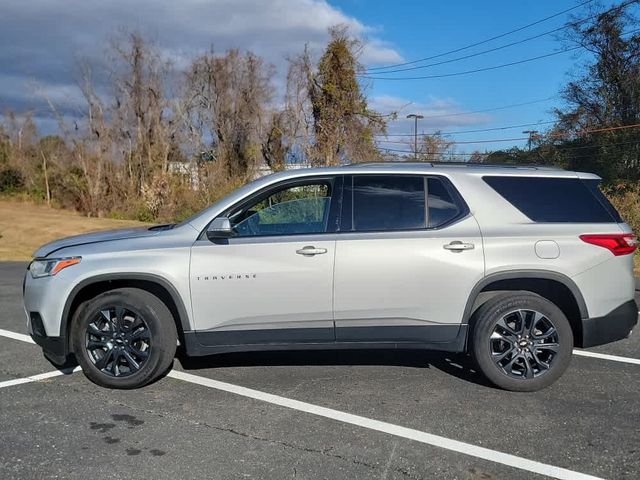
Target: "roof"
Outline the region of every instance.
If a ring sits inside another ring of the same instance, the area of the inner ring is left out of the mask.
[[[501,175],[562,177],[600,178],[593,174],[573,172],[554,167],[538,165],[521,165],[491,164],[460,162],[379,162],[375,163],[357,163],[334,167],[317,167],[311,168],[289,169],[267,177],[292,178],[313,175],[330,175],[350,173],[414,173],[421,174],[430,173],[434,174],[438,173],[449,176],[468,175],[484,175],[488,174]]]

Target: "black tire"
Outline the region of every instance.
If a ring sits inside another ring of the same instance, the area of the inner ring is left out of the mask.
[[[543,389],[555,382],[564,372],[570,363],[573,347],[573,335],[571,327],[565,315],[555,304],[536,294],[524,291],[500,293],[483,304],[472,316],[471,329],[470,351],[480,371],[496,386],[511,391],[529,392]],[[523,330],[519,331],[519,326],[524,326]]]
[[[119,389],[131,389],[141,387],[154,381],[166,372],[172,364],[175,355],[177,343],[177,330],[171,313],[165,304],[154,295],[144,290],[133,288],[120,288],[105,292],[82,304],[74,315],[71,331],[71,343],[73,352],[86,377],[93,382],[103,387]]]

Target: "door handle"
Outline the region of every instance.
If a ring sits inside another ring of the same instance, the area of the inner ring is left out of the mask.
[[[325,248],[317,248],[313,246],[306,246],[302,248],[297,250],[296,249],[296,253],[304,256],[313,256],[319,254],[323,254],[327,253],[327,249]]]
[[[472,243],[464,243],[460,241],[453,241],[448,244],[443,245],[443,248],[454,252],[461,252],[467,250],[471,250],[475,248],[475,245]]]

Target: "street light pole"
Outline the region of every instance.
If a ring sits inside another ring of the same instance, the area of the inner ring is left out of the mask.
[[[423,119],[424,117],[423,115],[417,114],[410,114],[405,118],[413,118],[414,120],[414,160],[418,161],[417,160],[417,123],[419,119]]]
[[[522,132],[524,134],[528,134],[529,138],[528,139],[528,151],[531,151],[533,140],[538,136],[539,132],[536,130],[526,130]]]

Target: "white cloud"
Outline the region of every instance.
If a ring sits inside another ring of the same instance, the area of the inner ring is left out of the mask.
[[[374,109],[385,114],[397,112],[397,120],[388,123],[387,133],[388,137],[378,137],[379,145],[383,148],[410,153],[413,149],[414,119],[407,119],[406,115],[412,113],[423,115],[418,124],[418,134],[432,134],[438,131],[446,133],[457,128],[487,124],[492,119],[489,115],[481,113],[469,113],[464,111],[457,102],[449,98],[443,98],[429,97],[422,101],[415,102],[404,98],[388,95],[380,95],[372,98],[369,105]]]
[[[120,29],[137,31],[152,39],[179,68],[189,56],[211,49],[220,52],[230,48],[253,51],[275,66],[280,77],[284,76],[287,57],[297,54],[308,44],[312,51],[320,51],[326,42],[328,26],[345,23],[353,33],[366,41],[361,60],[369,65],[402,61],[402,57],[392,46],[376,36],[377,30],[342,12],[324,0],[158,0],[66,0],[63,4],[46,0],[3,0],[0,4],[0,67],[7,89],[0,91],[0,105],[9,107],[33,98],[35,107],[38,103],[29,82],[39,84],[57,101],[75,101],[74,65],[79,58],[102,59],[108,40]]]
[[[378,39],[371,39],[365,43],[360,60],[366,65],[372,66],[379,65],[386,65],[400,63],[404,61],[403,57],[388,43]]]
[[[413,101],[399,97],[387,95],[381,95],[371,98],[370,105],[373,109],[386,114],[397,111],[398,116],[397,120],[389,124],[389,133],[412,133],[414,120],[406,119],[406,115],[412,113],[423,115],[424,119],[420,119],[418,130],[425,130],[429,133],[453,127],[461,127],[486,124],[491,120],[491,116],[481,113],[469,113],[464,111],[454,99],[429,97],[422,101]]]

